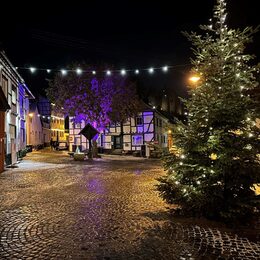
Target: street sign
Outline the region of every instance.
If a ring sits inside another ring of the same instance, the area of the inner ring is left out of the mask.
[[[94,136],[100,132],[92,126],[92,125],[89,124],[89,123],[78,133],[81,134],[87,138],[89,140],[93,139]]]

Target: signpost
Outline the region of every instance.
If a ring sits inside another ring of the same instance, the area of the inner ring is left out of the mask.
[[[99,131],[93,127],[93,126],[88,123],[80,132],[79,134],[81,134],[87,138],[89,142],[89,150],[88,157],[89,159],[92,158],[92,144],[91,140],[98,134],[99,134]]]

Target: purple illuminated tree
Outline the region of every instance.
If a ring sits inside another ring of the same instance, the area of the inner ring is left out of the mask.
[[[74,123],[78,123],[84,121],[92,125],[99,130],[105,129],[110,122],[118,122],[123,123],[128,118],[135,115],[139,109],[139,100],[136,91],[135,84],[128,80],[125,76],[115,75],[106,75],[102,72],[92,76],[91,72],[84,72],[79,75],[75,73],[75,66],[72,66],[67,75],[62,75],[61,73],[57,73],[52,81],[51,81],[47,90],[47,95],[50,101],[55,104],[54,109],[57,112],[61,112],[67,116],[73,117]],[[80,67],[85,71],[90,71],[90,69],[86,67]],[[99,71],[104,71],[103,68]]]

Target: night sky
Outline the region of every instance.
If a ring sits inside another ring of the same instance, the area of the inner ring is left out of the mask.
[[[5,10],[1,8],[1,16],[2,22],[0,38],[1,45],[10,59],[14,66],[28,67],[53,68],[60,69],[74,61],[85,61],[89,64],[103,63],[112,64],[116,68],[127,68],[131,69],[166,65],[182,65],[171,70],[166,77],[159,72],[152,76],[141,76],[142,85],[150,86],[154,89],[160,90],[164,88],[174,91],[179,95],[185,95],[184,80],[189,68],[189,59],[192,54],[190,50],[191,45],[181,33],[181,31],[199,31],[198,25],[207,23],[213,12],[214,0],[178,1],[150,1],[142,0],[114,1],[58,1],[35,1],[31,3],[27,1],[11,2],[5,6]],[[259,24],[257,1],[253,0],[227,0],[228,10],[228,25],[234,28],[250,25],[255,26]],[[19,70],[34,94],[40,93],[47,85],[46,77],[51,77],[44,72],[39,72],[32,76],[29,71]],[[259,61],[259,54],[260,38],[258,33],[255,37],[254,43],[249,46],[248,51],[257,55]]]

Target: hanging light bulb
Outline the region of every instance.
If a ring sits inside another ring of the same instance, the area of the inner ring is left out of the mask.
[[[36,68],[32,67],[29,68],[32,74],[33,73],[36,71]]]
[[[68,72],[64,69],[61,70],[62,75],[66,75],[67,73]]]
[[[78,75],[82,74],[82,71],[79,67],[78,69],[77,67],[76,72]]]
[[[149,70],[148,70],[150,74],[154,73],[154,68],[149,68]]]
[[[126,70],[124,69],[121,70],[121,75],[124,75],[122,76],[126,75]]]
[[[168,66],[165,66],[161,69],[165,72],[169,71],[168,70]]]

